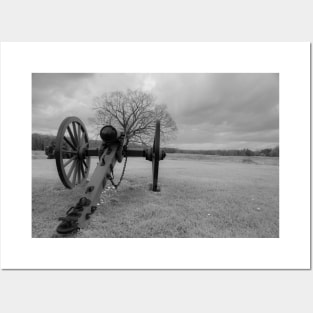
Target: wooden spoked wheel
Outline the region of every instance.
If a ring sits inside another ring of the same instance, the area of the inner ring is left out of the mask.
[[[78,117],[67,117],[61,124],[59,128],[56,140],[55,155],[57,169],[60,178],[65,187],[71,189],[77,185],[82,183],[87,179],[90,167],[90,157],[86,155],[87,150],[89,146],[88,134],[84,124]]]
[[[159,191],[158,184],[159,161],[160,159],[160,121],[158,120],[157,119],[156,124],[155,134],[154,141],[152,151],[152,172],[153,176],[152,191]]]

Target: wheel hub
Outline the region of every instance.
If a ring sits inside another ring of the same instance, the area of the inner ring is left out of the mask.
[[[85,159],[86,155],[87,148],[87,144],[83,145],[78,147],[78,159],[81,160]]]

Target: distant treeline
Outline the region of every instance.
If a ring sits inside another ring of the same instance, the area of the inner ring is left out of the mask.
[[[279,157],[279,145],[274,148],[270,148],[259,150],[253,151],[249,149],[233,150],[235,149],[229,150],[189,150],[173,148],[162,148],[165,152],[170,153],[178,153],[199,154],[210,155],[233,156],[264,156]],[[48,146],[55,142],[57,136],[49,135],[45,135],[36,133],[32,133],[32,150],[44,150]],[[101,144],[101,140],[89,140],[90,148],[98,148]],[[128,148],[141,148],[141,146],[134,144],[130,144]]]
[[[173,148],[163,148],[164,151],[168,153],[180,153],[197,154],[210,155],[231,156],[262,156],[279,157],[279,146],[274,147],[276,148],[270,148],[258,150],[253,151],[249,149],[244,149],[238,150],[240,149],[224,150],[189,150]]]

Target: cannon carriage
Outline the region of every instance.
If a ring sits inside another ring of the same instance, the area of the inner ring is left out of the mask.
[[[152,162],[152,182],[150,186],[151,191],[156,192],[161,191],[158,183],[159,161],[164,159],[166,155],[164,151],[160,149],[160,120],[156,121],[155,133],[153,147],[146,149],[128,149],[128,139],[123,132],[116,129],[110,125],[104,125],[100,131],[100,135],[102,142],[98,148],[90,148],[87,130],[83,122],[78,117],[67,117],[60,125],[56,139],[55,150],[56,167],[61,181],[65,187],[71,189],[78,185],[86,184],[84,195],[79,200],[76,205],[71,207],[66,213],[66,216],[59,218],[61,222],[57,228],[59,234],[66,234],[73,233],[84,227],[86,222],[95,211],[101,194],[105,188],[107,183],[111,182],[115,189],[119,187],[125,172],[128,157],[142,157]],[[117,162],[122,163],[124,159],[124,164],[121,176],[118,182],[114,182],[114,167]],[[90,164],[91,157],[98,157],[99,161],[89,180]]]

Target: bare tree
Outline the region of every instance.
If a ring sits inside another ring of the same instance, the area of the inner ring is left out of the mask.
[[[96,112],[95,123],[100,127],[108,124],[124,131],[126,138],[130,142],[146,145],[150,145],[154,137],[156,119],[159,119],[161,123],[161,140],[165,142],[173,138],[177,129],[176,123],[172,118],[167,110],[166,104],[160,105],[156,103],[156,98],[151,94],[138,90],[127,90],[127,92],[115,91],[117,92],[106,93],[100,97],[95,98],[94,104],[94,108]]]

